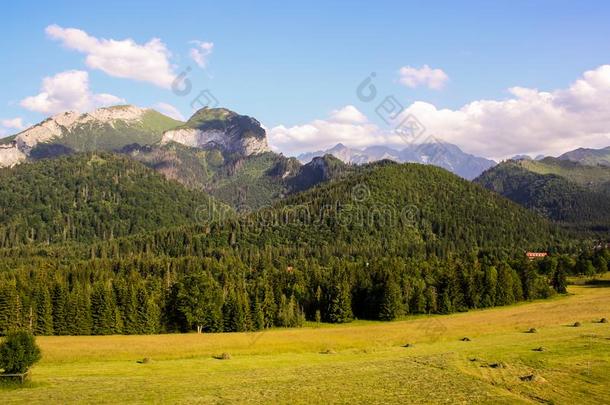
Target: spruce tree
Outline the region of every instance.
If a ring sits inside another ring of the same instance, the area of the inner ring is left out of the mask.
[[[333,287],[330,301],[329,316],[329,321],[333,323],[347,323],[353,321],[353,315],[351,303],[351,290],[349,284],[346,280],[336,282]]]
[[[125,313],[125,320],[126,333],[131,334],[143,334],[148,333],[149,318],[148,295],[146,289],[143,285],[139,285],[135,294],[131,294],[133,303],[127,307],[129,312]],[[131,326],[128,328],[128,320],[130,320],[129,322]]]
[[[85,289],[81,285],[76,284],[70,293],[68,299],[67,315],[69,320],[68,327],[69,334],[74,335],[87,335],[91,333],[90,320],[90,309],[88,305]]]
[[[109,335],[114,333],[117,319],[116,320],[115,306],[113,302],[113,297],[106,285],[102,282],[97,282],[94,287],[91,296],[92,331],[93,334],[98,335]]]
[[[514,303],[513,278],[512,273],[512,269],[504,264],[500,266],[498,273],[496,291],[496,301],[495,305],[508,305]]]
[[[262,306],[259,301],[257,296],[254,301],[253,314],[253,326],[255,330],[260,330],[264,329],[265,325],[265,318]]]
[[[8,333],[17,329],[21,326],[21,303],[15,284],[8,282],[10,283],[4,283],[0,287],[0,335],[7,335]]]
[[[143,332],[147,334],[154,334],[159,333],[160,329],[161,310],[153,298],[149,297],[146,303],[146,319]]]
[[[35,290],[34,296],[34,300],[36,307],[36,322],[34,328],[34,334],[38,335],[47,336],[53,334],[53,317],[51,297],[48,288],[43,284],[39,284]]]
[[[269,328],[274,326],[276,321],[277,306],[274,293],[271,287],[267,283],[264,288],[264,294],[263,301],[261,305],[264,316],[264,327]]]
[[[402,298],[400,289],[398,284],[394,279],[389,277],[386,281],[385,279],[379,315],[379,319],[388,321],[393,320],[399,317],[403,314]]]
[[[67,300],[67,294],[66,289],[62,283],[56,282],[53,288],[52,295],[52,300],[53,310],[52,308],[54,335],[65,335],[69,334],[67,316],[66,311],[68,303]]]
[[[436,288],[433,286],[427,286],[425,290],[426,305],[426,309],[427,313],[436,313],[438,310],[438,296]]]

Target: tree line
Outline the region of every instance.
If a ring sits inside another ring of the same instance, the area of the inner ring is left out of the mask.
[[[300,327],[305,321],[342,323],[357,319],[391,320],[410,314],[443,314],[511,304],[566,292],[566,276],[577,274],[591,275],[608,270],[609,250],[599,250],[578,256],[557,255],[534,261],[523,258],[501,260],[481,252],[461,258],[430,258],[424,261],[387,256],[374,261],[364,257],[317,259],[303,257],[293,260],[255,255],[246,261],[236,255],[173,258],[144,255],[123,259],[98,259],[66,263],[52,259],[39,259],[34,263],[21,263],[12,270],[0,272],[0,333],[5,334],[14,329],[27,328],[38,335],[76,335],[147,334],[166,332],[225,332],[259,330],[272,327]]]

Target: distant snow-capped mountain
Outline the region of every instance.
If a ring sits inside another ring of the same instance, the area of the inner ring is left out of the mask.
[[[493,167],[497,163],[491,160],[465,153],[455,145],[447,143],[428,143],[409,146],[401,150],[379,145],[371,146],[363,149],[351,148],[340,143],[328,150],[305,153],[298,156],[298,160],[304,163],[310,162],[313,158],[330,154],[346,163],[357,164],[364,164],[386,159],[402,163],[409,162],[430,164],[442,167],[466,179],[473,179],[489,168]]]

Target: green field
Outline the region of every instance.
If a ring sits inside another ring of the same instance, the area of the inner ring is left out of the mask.
[[[568,296],[505,307],[444,316],[416,317],[390,323],[358,321],[347,325],[312,325],[299,329],[277,329],[254,333],[89,337],[38,337],[44,359],[33,369],[32,380],[23,387],[5,386],[0,389],[0,403],[227,403],[364,403],[542,403],[591,404],[610,403],[610,324],[597,322],[601,318],[610,316],[610,276],[597,286],[572,285]],[[212,357],[225,352],[231,355],[231,360],[219,360]],[[145,357],[151,358],[148,364],[137,363]],[[524,333],[530,328],[536,328],[538,333]],[[521,379],[533,375],[533,381]],[[572,327],[577,320],[582,327]],[[533,350],[542,346],[544,351]]]

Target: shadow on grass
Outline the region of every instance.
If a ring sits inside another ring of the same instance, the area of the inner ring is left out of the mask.
[[[15,381],[8,381],[0,381],[0,391],[11,391],[23,389],[27,389],[38,388],[45,385],[41,383],[32,381],[26,381],[22,383]]]
[[[610,280],[606,279],[592,279],[594,280],[589,280],[585,282],[584,286],[588,287],[599,288],[605,288],[610,287]]]

